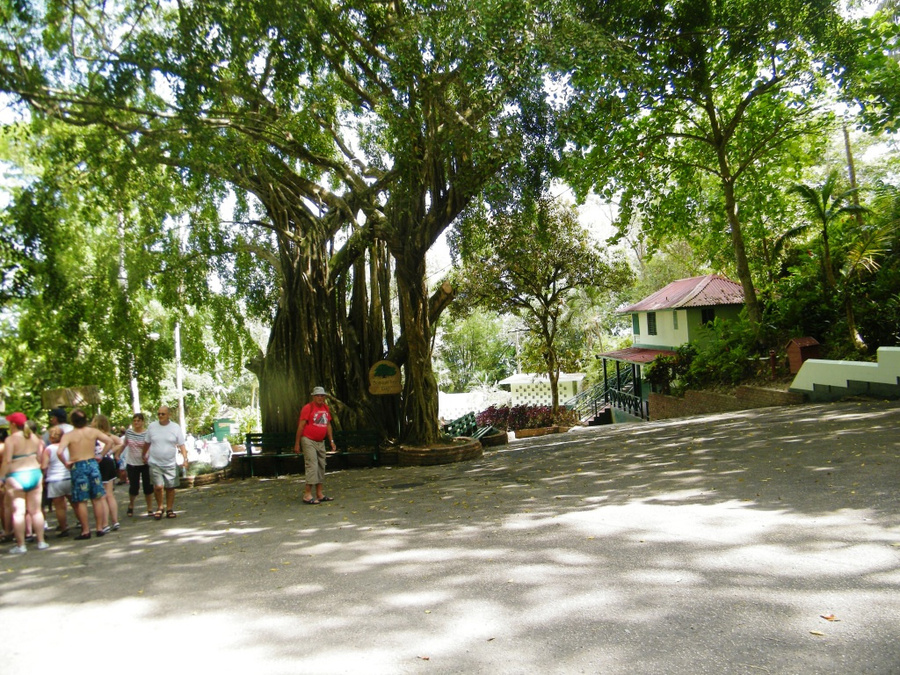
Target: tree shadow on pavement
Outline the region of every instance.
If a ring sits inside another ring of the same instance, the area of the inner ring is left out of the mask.
[[[164,646],[166,657],[188,667],[273,673],[522,672],[723,673],[892,672],[900,658],[895,628],[900,624],[900,534],[896,481],[900,467],[900,406],[879,401],[757,411],[587,430],[514,443],[473,462],[436,467],[370,469],[330,473],[326,485],[337,501],[311,507],[301,504],[302,477],[236,481],[178,493],[176,520],[135,519],[114,535],[88,542],[52,542],[52,550],[2,558],[0,614],[10,664],[28,672],[28,656],[44,642],[18,627],[35,620],[59,638],[60,665],[100,621],[126,640],[111,640],[107,656],[126,659],[135,644]]]

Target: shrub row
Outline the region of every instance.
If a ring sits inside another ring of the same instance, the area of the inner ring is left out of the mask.
[[[477,414],[476,419],[478,427],[491,425],[500,430],[512,430],[540,428],[557,425],[574,426],[578,422],[576,413],[562,408],[554,419],[551,406],[520,405],[514,406],[498,406],[494,405]]]

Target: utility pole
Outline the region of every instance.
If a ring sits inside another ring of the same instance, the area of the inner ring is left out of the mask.
[[[178,405],[179,423],[182,429],[185,430],[185,418],[182,363],[181,356],[180,321],[176,321],[174,328],[175,358],[176,366],[176,385],[178,400]]]

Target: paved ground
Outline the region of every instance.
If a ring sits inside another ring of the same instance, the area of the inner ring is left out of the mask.
[[[516,442],[473,462],[440,467],[356,470],[331,474],[326,485],[337,501],[319,506],[301,505],[299,477],[230,482],[178,493],[176,521],[135,519],[104,540],[53,542],[50,551],[0,556],[0,662],[3,673],[92,672],[99,667],[133,673],[601,673],[900,673],[900,403],[851,402],[586,430]]]

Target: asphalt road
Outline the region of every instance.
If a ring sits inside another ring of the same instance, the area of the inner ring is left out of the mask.
[[[857,402],[764,410],[585,430],[514,442],[476,461],[437,467],[363,469],[331,473],[325,486],[336,501],[315,506],[301,504],[302,477],[238,480],[178,492],[175,520],[124,519],[121,531],[89,542],[50,539],[50,550],[0,556],[0,672],[21,675],[52,672],[228,673],[618,673],[683,675],[737,673],[900,673],[900,402]]]

